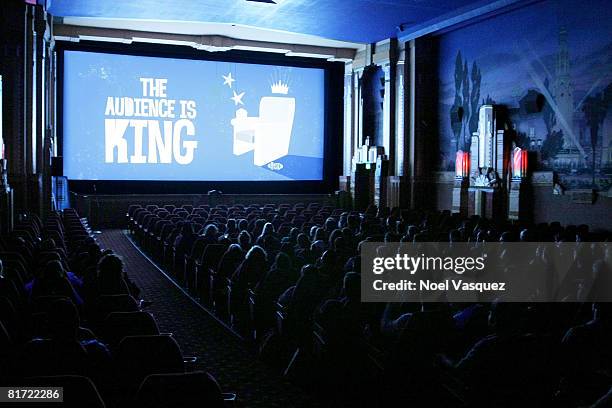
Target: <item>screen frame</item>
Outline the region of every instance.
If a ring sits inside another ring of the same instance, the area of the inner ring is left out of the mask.
[[[210,52],[197,50],[190,47],[144,43],[123,44],[86,41],[75,42],[56,41],[57,57],[57,118],[58,156],[63,156],[64,136],[63,132],[64,106],[64,51],[77,51],[150,57],[214,61],[324,69],[324,135],[323,180],[267,181],[182,181],[134,180],[69,180],[69,190],[76,193],[97,194],[201,194],[213,190],[234,194],[240,193],[249,194],[265,193],[308,194],[330,193],[337,190],[342,167],[341,148],[343,131],[344,63],[313,58],[291,57],[274,53],[243,51]]]

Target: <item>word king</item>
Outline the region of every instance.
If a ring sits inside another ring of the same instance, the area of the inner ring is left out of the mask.
[[[167,99],[167,80],[156,78],[139,78],[142,85],[142,98],[120,97],[108,97],[105,109],[105,163],[130,163],[135,164],[154,163],[169,164],[175,162],[181,165],[188,165],[193,161],[195,151],[198,145],[195,126],[193,120],[197,116],[196,103],[192,100],[181,100]]]

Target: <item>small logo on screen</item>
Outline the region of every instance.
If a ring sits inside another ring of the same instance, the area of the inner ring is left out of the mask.
[[[267,166],[270,170],[277,171],[278,171],[282,170],[284,166],[283,165],[282,163],[274,162],[269,162]]]

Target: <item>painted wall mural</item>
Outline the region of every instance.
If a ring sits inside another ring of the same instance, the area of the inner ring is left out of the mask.
[[[537,170],[554,170],[561,185],[567,189],[592,188],[605,191],[612,187],[612,22],[608,0],[591,0],[578,3],[566,0],[548,0],[444,34],[439,37],[440,62],[439,125],[441,136],[439,163],[440,170],[454,170],[455,151],[469,148],[471,134],[477,129],[479,107],[483,104],[503,105],[507,112],[509,129],[513,132],[516,144],[537,153]]]

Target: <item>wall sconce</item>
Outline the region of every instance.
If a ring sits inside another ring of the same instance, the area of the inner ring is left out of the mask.
[[[465,178],[469,176],[470,164],[470,156],[469,152],[465,152],[461,150],[458,150],[456,156],[456,178]]]
[[[513,178],[524,178],[527,176],[528,160],[528,151],[520,148],[516,148],[513,153]]]

